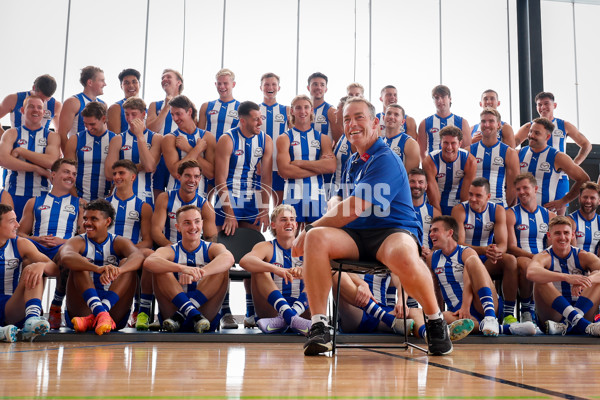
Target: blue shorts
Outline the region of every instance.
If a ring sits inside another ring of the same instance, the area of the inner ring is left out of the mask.
[[[50,248],[48,248],[35,241],[31,239],[29,239],[36,247],[41,253],[45,255],[51,260],[53,260],[56,255],[58,251],[62,245],[55,246]]]
[[[17,221],[20,221],[22,217],[23,210],[28,200],[32,198],[33,197],[23,196],[18,196],[11,193],[12,199],[13,197],[14,209],[17,219]]]
[[[157,190],[164,191],[167,186],[169,180],[170,174],[169,170],[166,166],[163,156],[161,154],[161,157],[152,178],[153,179],[153,183],[152,187]]]
[[[322,217],[326,213],[327,205],[323,197],[321,200],[308,200],[304,199],[296,200],[284,200],[282,204],[287,204],[292,206],[296,211],[296,221],[299,223],[310,223],[315,221]]]
[[[284,189],[285,183],[285,179],[284,179],[279,175],[277,171],[273,171],[272,176],[272,189],[275,191],[283,191]]]
[[[237,220],[247,222],[253,224],[259,214],[259,211],[256,197],[254,195],[249,198],[239,198],[233,197],[230,192],[229,198],[232,204],[233,211]],[[215,222],[216,226],[223,226],[225,219],[225,214],[221,207],[219,199],[214,207],[215,213]]]

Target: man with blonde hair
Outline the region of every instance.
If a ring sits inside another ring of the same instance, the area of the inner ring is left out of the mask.
[[[203,103],[199,111],[198,126],[200,129],[204,129],[213,133],[218,141],[221,136],[230,129],[238,126],[239,122],[238,112],[237,112],[240,102],[234,99],[233,94],[233,90],[236,86],[235,75],[231,70],[224,68],[217,72],[215,86],[219,95],[219,99],[212,101]]]
[[[361,84],[357,82],[353,82],[348,85],[346,89],[347,91],[347,95],[350,97],[364,97],[364,86]]]

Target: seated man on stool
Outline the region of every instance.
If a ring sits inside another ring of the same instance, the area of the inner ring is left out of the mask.
[[[304,276],[312,317],[312,324],[307,341],[304,346],[304,354],[309,356],[332,351],[331,329],[326,313],[328,295],[332,285],[330,260],[345,258],[380,261],[399,277],[407,293],[421,304],[427,317],[429,353],[437,355],[449,354],[452,350],[448,327],[442,316],[434,294],[432,278],[419,256],[420,252],[422,230],[413,208],[407,174],[401,161],[378,135],[378,122],[373,105],[365,99],[356,97],[348,100],[344,108],[344,132],[350,143],[358,150],[348,161],[348,169],[342,178],[342,189],[337,193],[346,195],[320,219],[306,226],[294,243],[294,255],[306,257]]]
[[[311,312],[307,311],[308,304],[302,278],[303,264],[303,257],[293,257],[291,253],[292,245],[295,238],[298,225],[296,221],[296,212],[294,207],[290,205],[278,205],[271,214],[271,229],[276,239],[256,244],[251,252],[244,256],[240,261],[240,266],[252,273],[252,293],[255,309],[259,318],[257,325],[263,333],[280,333],[288,329],[306,336],[311,325],[311,321],[300,316]]]

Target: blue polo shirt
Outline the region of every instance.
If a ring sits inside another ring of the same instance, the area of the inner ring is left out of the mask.
[[[421,223],[417,219],[412,203],[411,192],[406,171],[401,159],[388,147],[382,139],[378,138],[374,144],[362,156],[355,152],[349,159],[342,179],[343,183],[338,194],[344,198],[352,196],[368,201],[372,204],[362,215],[352,222],[346,225],[347,228],[356,229],[391,228],[400,228],[411,232],[418,238],[422,238],[422,230]]]

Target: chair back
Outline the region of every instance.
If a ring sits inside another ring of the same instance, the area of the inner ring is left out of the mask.
[[[236,264],[238,264],[242,257],[251,251],[254,245],[265,240],[263,234],[259,231],[248,228],[237,228],[234,235],[225,235],[224,231],[220,231],[218,234],[217,242],[222,244],[233,254]]]

